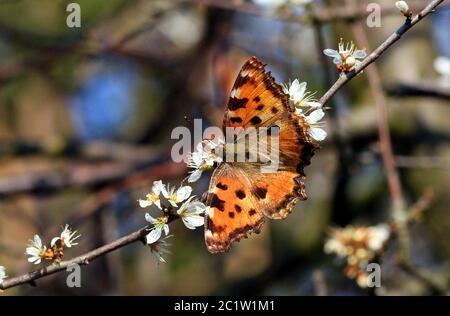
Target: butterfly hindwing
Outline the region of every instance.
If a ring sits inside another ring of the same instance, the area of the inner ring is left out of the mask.
[[[222,164],[214,171],[210,185],[206,202],[210,207],[209,213],[205,215],[205,240],[207,247],[210,252],[220,252],[227,251],[230,247],[232,242],[237,241],[247,236],[248,232],[259,232],[260,228],[264,221],[264,218],[260,211],[260,203],[251,192],[251,186],[247,177],[243,171],[237,168],[234,168],[227,164]]]

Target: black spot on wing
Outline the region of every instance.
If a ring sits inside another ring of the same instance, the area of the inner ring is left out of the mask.
[[[224,210],[224,205],[225,201],[220,199],[215,193],[212,193],[210,196],[210,206],[216,208],[220,211],[223,212]]]
[[[252,124],[256,125],[261,123],[262,121],[260,117],[256,116],[255,116],[251,118],[250,121]]]
[[[240,108],[245,108],[248,101],[248,98],[240,98],[232,97],[229,99],[228,106],[229,110],[234,111]]]
[[[220,182],[218,183],[217,183],[216,187],[222,190],[227,190],[228,188],[228,186],[227,185]]]
[[[235,193],[238,198],[240,199],[244,199],[246,196],[245,192],[242,190],[237,190]]]
[[[265,199],[267,194],[267,189],[261,187],[257,187],[253,189],[252,192],[256,197],[256,198],[261,199]]]
[[[230,119],[231,123],[242,123],[242,118],[238,117],[231,117]]]

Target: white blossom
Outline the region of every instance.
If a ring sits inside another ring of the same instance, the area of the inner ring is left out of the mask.
[[[368,247],[372,250],[376,252],[380,251],[383,247],[386,242],[389,238],[390,234],[390,230],[389,225],[385,224],[380,224],[376,226],[369,227],[369,232]]]
[[[72,231],[69,227],[69,225],[65,225],[62,232],[61,232],[60,236],[56,237],[51,240],[51,248],[55,245],[57,241],[61,241],[61,243],[69,248],[70,248],[75,245],[78,245],[78,243],[75,243],[75,240],[82,236],[81,235],[77,235],[77,231]]]
[[[321,141],[325,139],[327,135],[326,131],[321,128],[322,124],[319,122],[323,117],[325,112],[321,109],[317,109],[313,111],[308,115],[305,115],[305,120],[309,127],[308,129],[308,133],[313,139],[317,141]]]
[[[169,186],[167,186],[167,190],[164,186],[162,192],[163,195],[169,202],[173,207],[177,207],[179,202],[180,203],[188,199],[192,192],[192,188],[189,186],[182,186],[177,189],[174,188],[176,187],[169,188]]]
[[[146,242],[147,244],[151,244],[155,242],[160,239],[163,231],[167,237],[168,233],[169,235],[169,227],[167,223],[167,218],[165,217],[153,218],[150,214],[146,213],[145,216],[146,221],[147,221],[153,225],[153,226],[150,231],[146,236]]]
[[[3,280],[7,278],[6,272],[6,268],[4,266],[0,266],[0,285],[3,281]]]
[[[353,42],[348,43],[344,45],[342,38],[338,45],[338,50],[330,49],[326,49],[322,52],[326,55],[333,58],[333,63],[337,65],[337,68],[341,71],[347,72],[352,70],[355,67],[359,66],[361,64],[361,60],[365,58],[366,54],[365,50],[358,50]]]
[[[151,190],[152,192],[146,195],[146,199],[144,200],[140,199],[138,200],[140,207],[145,208],[154,204],[159,208],[161,209],[161,206],[160,195],[163,190],[165,190],[165,187],[161,180],[153,181],[153,185]]]
[[[434,61],[433,65],[437,73],[441,76],[440,81],[443,85],[448,86],[450,86],[450,58],[448,58],[444,56],[438,56]]]
[[[182,205],[177,211],[177,213],[181,218],[183,222],[188,229],[194,229],[197,227],[204,225],[204,217],[200,215],[204,214],[208,207],[200,201],[191,201],[192,197]]]
[[[40,237],[36,234],[34,237],[34,240],[30,240],[30,245],[26,249],[25,254],[29,255],[28,262],[35,264],[37,264],[41,263],[42,258],[44,258],[47,247],[43,245]]]
[[[189,155],[187,164],[188,168],[193,168],[194,170],[190,172],[190,176],[188,178],[188,182],[194,182],[198,180],[201,176],[204,171],[210,170],[214,168],[215,163],[222,163],[222,157],[216,153],[221,151],[221,146],[223,146],[223,141],[218,141],[204,140],[196,145],[196,150]]]
[[[321,105],[314,97],[315,92],[306,91],[307,87],[307,82],[301,82],[301,84],[297,78],[288,86],[283,84],[283,89],[285,93],[289,95],[290,99],[293,103],[297,114],[301,114],[306,109],[316,109],[321,107]]]

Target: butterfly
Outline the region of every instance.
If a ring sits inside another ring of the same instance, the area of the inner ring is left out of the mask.
[[[289,104],[289,97],[283,90],[282,86],[276,83],[270,72],[266,72],[265,65],[255,57],[251,57],[242,67],[233,86],[224,115],[223,127],[247,128],[278,127],[279,157],[279,167],[275,172],[261,173],[260,162],[221,162],[213,172],[206,198],[206,203],[209,207],[209,211],[205,215],[205,240],[207,248],[212,253],[228,251],[231,247],[232,243],[248,236],[252,232],[259,233],[266,218],[273,219],[283,219],[291,212],[294,205],[299,201],[307,198],[303,181],[305,177],[303,168],[309,164],[317,145],[313,143],[308,133],[308,125],[301,116],[295,115],[294,110]]]

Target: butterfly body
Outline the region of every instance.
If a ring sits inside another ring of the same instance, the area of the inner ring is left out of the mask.
[[[295,114],[289,103],[289,97],[275,81],[269,72],[265,72],[264,65],[256,57],[252,57],[244,65],[238,75],[230,95],[223,123],[223,129],[232,128],[247,130],[253,128],[257,130],[264,128],[276,128],[276,135],[268,134],[268,144],[277,136],[278,168],[271,172],[262,172],[260,167],[268,165],[271,161],[229,161],[225,159],[215,170],[212,176],[205,203],[211,207],[205,218],[205,241],[209,252],[221,252],[229,250],[233,242],[245,238],[252,232],[258,233],[266,218],[275,219],[283,219],[292,211],[292,207],[300,200],[306,199],[303,180],[305,176],[303,168],[308,165],[317,145],[313,144],[308,134],[308,127],[303,118]],[[246,141],[247,158],[258,149],[258,142]]]

